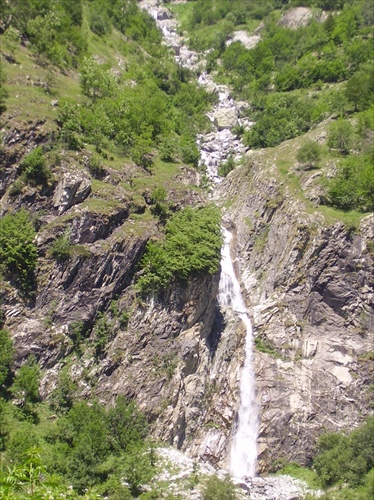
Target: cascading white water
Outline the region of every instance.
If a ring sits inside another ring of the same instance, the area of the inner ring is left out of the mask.
[[[232,236],[229,231],[223,229],[225,243],[222,251],[219,302],[222,308],[229,310],[242,321],[246,329],[245,360],[242,370],[240,385],[240,407],[238,417],[238,425],[231,445],[230,464],[230,472],[238,478],[253,477],[255,473],[257,453],[257,439],[259,424],[259,414],[255,399],[255,381],[253,369],[252,328],[245,304],[240,291],[240,286],[235,274],[230,254],[230,243]],[[197,142],[201,157],[200,165],[205,165],[208,178],[216,185],[222,182],[222,178],[218,174],[218,166],[227,159],[229,154],[233,154],[236,160],[240,158],[245,151],[245,146],[232,132],[230,127],[219,128],[214,125],[217,110],[226,110],[237,115],[237,123],[248,128],[253,124],[248,119],[240,117],[240,111],[237,103],[232,99],[230,90],[227,86],[215,84],[212,75],[203,70],[200,63],[198,54],[188,49],[177,32],[178,24],[176,20],[164,15],[158,16],[159,4],[157,0],[143,0],[138,4],[153,16],[163,33],[165,44],[175,49],[175,60],[184,67],[200,71],[199,84],[218,93],[219,101],[208,115],[213,125],[212,133],[199,135]]]
[[[259,412],[256,404],[255,381],[253,366],[253,348],[252,327],[240,289],[239,283],[236,277],[230,253],[230,243],[233,235],[227,230],[223,228],[224,242],[221,258],[221,275],[219,287],[219,303],[223,309],[228,308],[243,322],[246,330],[245,353],[245,359],[240,382],[240,404],[237,428],[231,445],[230,458],[230,471],[236,478],[255,477],[257,452],[257,440],[259,425]]]

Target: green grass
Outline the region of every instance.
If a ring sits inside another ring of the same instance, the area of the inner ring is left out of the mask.
[[[321,486],[317,475],[315,471],[299,465],[295,463],[290,463],[283,466],[275,475],[289,475],[292,477],[305,481],[310,489],[317,490],[321,488]]]

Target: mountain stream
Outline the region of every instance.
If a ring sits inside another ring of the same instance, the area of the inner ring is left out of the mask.
[[[164,43],[174,50],[176,62],[186,68],[199,71],[198,82],[208,91],[218,93],[218,102],[208,114],[212,124],[212,131],[208,134],[202,134],[197,137],[197,144],[200,151],[200,164],[205,166],[207,175],[214,187],[223,180],[218,174],[218,166],[231,155],[238,163],[245,151],[243,143],[232,132],[233,127],[239,125],[247,128],[251,126],[251,122],[247,118],[241,117],[244,104],[236,102],[230,95],[230,90],[227,86],[215,84],[212,76],[204,71],[205,62],[203,57],[184,46],[184,40],[177,32],[178,24],[167,9],[159,5],[157,0],[143,0],[140,4],[156,21],[164,36]],[[219,296],[219,303],[224,314],[227,310],[229,315],[241,320],[245,327],[246,332],[245,349],[245,358],[240,379],[240,404],[237,425],[234,430],[230,451],[230,472],[237,478],[255,477],[257,452],[257,439],[259,424],[259,414],[255,398],[255,381],[252,350],[253,343],[252,334],[252,327],[244,301],[240,291],[240,287],[231,257],[231,247],[232,235],[226,228],[222,227],[224,242],[221,257],[221,272]]]

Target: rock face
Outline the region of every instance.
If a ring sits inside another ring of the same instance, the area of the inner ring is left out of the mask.
[[[139,298],[132,287],[147,240],[159,231],[155,221],[142,225],[133,215],[144,211],[148,193],[143,194],[144,202],[129,200],[116,188],[116,204],[102,199],[98,210],[90,176],[73,170],[48,192],[12,200],[14,208],[24,205],[49,212],[39,218],[37,288],[35,301],[24,302],[9,282],[1,291],[7,328],[12,332],[17,350],[17,365],[33,353],[44,370],[41,394],[48,399],[63,367],[78,384],[78,393],[83,396],[95,395],[108,404],[120,393],[135,399],[148,418],[155,436],[196,457],[222,467],[227,465],[231,436],[236,427],[240,375],[244,353],[245,329],[239,319],[228,316],[225,323],[216,301],[219,275],[195,277],[187,283],[178,283],[154,297]],[[351,429],[359,425],[370,411],[373,370],[368,353],[372,349],[374,325],[374,263],[372,249],[374,234],[374,215],[366,216],[356,233],[341,223],[327,224],[320,213],[312,211],[292,194],[278,177],[275,166],[253,154],[216,187],[216,197],[226,206],[225,223],[236,236],[232,254],[253,324],[256,341],[255,365],[258,402],[261,408],[258,472],[274,469],[274,462],[282,458],[308,464],[314,452],[316,439],[323,430]],[[241,155],[246,151],[229,129],[234,124],[243,124],[243,106],[232,99],[229,91],[206,77],[205,84],[218,94],[218,103],[211,116],[219,129],[198,138],[202,159],[215,176],[218,164],[230,154]],[[42,144],[45,139],[38,123],[28,135],[20,131],[8,137],[3,193],[14,180],[22,146]],[[180,46],[175,29],[175,21],[163,15],[164,28],[179,57],[188,65],[196,67],[197,55]],[[51,244],[67,227],[73,252],[68,259],[52,260],[49,255]],[[196,194],[180,198],[176,190],[175,206],[195,205],[203,202],[203,197]],[[196,184],[197,173],[193,174],[186,168],[178,177],[178,186]],[[259,494],[272,499],[271,484],[259,480]],[[78,355],[80,341],[85,341],[85,352]],[[229,117],[231,122],[226,126],[222,120]],[[157,2],[147,2],[153,9]],[[105,187],[112,186],[110,178]]]
[[[77,173],[67,172],[63,174],[63,178],[58,185],[54,197],[54,207],[58,209],[58,213],[61,214],[75,204],[83,202],[91,192],[91,182],[86,173]]]
[[[305,26],[310,22],[313,17],[313,13],[310,8],[302,7],[298,7],[293,9],[292,9],[285,13],[282,17],[279,22],[280,25],[290,29],[297,29],[301,27]]]
[[[263,164],[252,159],[252,166],[234,171],[222,185],[222,195],[236,200],[227,215],[236,222],[238,258],[238,271],[252,316],[257,349],[255,357],[258,399],[262,409],[259,445],[259,469],[270,468],[274,460],[282,458],[307,464],[313,455],[316,437],[325,429],[331,431],[355,428],[370,411],[370,385],[373,379],[373,371],[368,353],[372,350],[374,331],[374,275],[373,256],[367,249],[374,236],[374,215],[364,218],[358,232],[353,234],[341,223],[327,226],[318,212],[310,214],[301,203],[284,190]]]

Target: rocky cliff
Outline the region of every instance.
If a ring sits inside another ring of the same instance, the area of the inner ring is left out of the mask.
[[[35,216],[38,233],[38,263],[35,296],[24,299],[11,281],[4,282],[1,291],[5,324],[14,338],[18,367],[29,354],[34,354],[43,370],[41,395],[48,400],[63,370],[78,384],[77,396],[98,396],[101,401],[109,403],[120,393],[135,398],[151,423],[154,436],[215,465],[225,466],[237,416],[240,372],[243,363],[245,328],[234,316],[224,319],[217,305],[218,276],[195,276],[187,283],[179,283],[152,297],[140,298],[133,286],[147,241],[159,232],[157,220],[146,216],[150,203],[150,191],[146,186],[135,195],[127,188],[140,177],[149,175],[139,167],[125,163],[116,170],[105,164],[102,179],[95,179],[90,171],[91,152],[68,153],[54,167],[54,179],[43,189],[26,185],[18,194],[10,195],[10,185],[16,179],[23,152],[41,144],[47,149],[51,130],[45,130],[43,122],[15,124],[10,117],[1,155],[5,166],[1,173],[2,213],[26,206]],[[264,472],[275,468],[283,459],[308,464],[313,454],[316,440],[323,430],[350,429],[360,424],[371,410],[373,369],[371,364],[374,326],[374,216],[366,215],[357,229],[328,218],[308,198],[313,186],[313,172],[296,174],[306,188],[297,193],[280,173],[275,156],[261,152],[248,154],[244,164],[231,173],[216,191],[216,198],[224,208],[224,221],[235,234],[232,254],[253,324],[256,342],[255,363],[258,402],[261,409],[258,471]],[[183,165],[169,182],[168,201],[172,208],[204,204],[206,198],[197,187],[201,179],[195,170]],[[68,234],[70,251],[66,258],[55,258],[50,254],[53,241]]]

